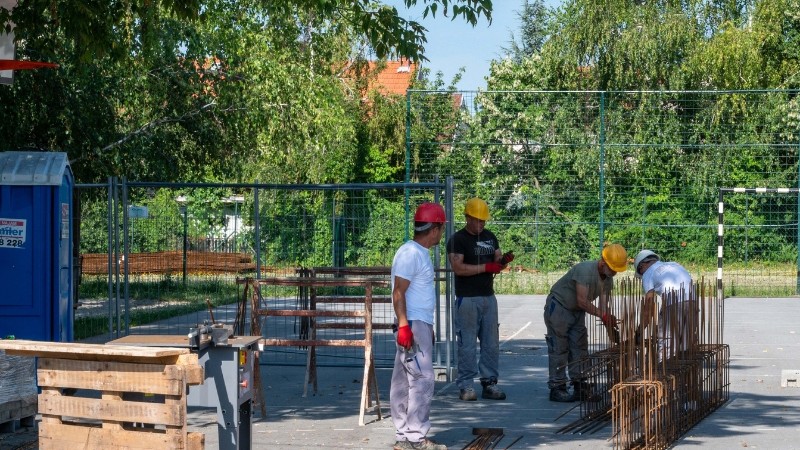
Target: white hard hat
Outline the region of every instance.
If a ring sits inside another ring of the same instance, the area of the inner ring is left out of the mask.
[[[662,258],[651,250],[641,250],[636,256],[634,260],[634,273],[636,278],[642,278],[638,271],[639,264],[649,257],[655,257],[658,261]]]

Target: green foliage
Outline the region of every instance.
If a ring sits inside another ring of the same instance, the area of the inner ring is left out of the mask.
[[[401,97],[392,95],[382,95],[375,91],[368,93],[367,101],[362,103],[360,115],[364,118],[357,128],[358,132],[359,160],[355,162],[356,181],[381,183],[400,182],[404,180],[405,170],[405,148],[403,144],[405,140],[405,99]]]
[[[549,16],[546,8],[542,0],[524,0],[521,9],[515,14],[520,23],[520,32],[518,38],[512,31],[509,49],[504,47],[504,52],[509,55],[514,62],[518,63],[525,59],[539,52],[547,38],[547,29],[549,20]]]
[[[131,2],[96,5],[81,1],[31,1],[19,4],[13,11],[18,58],[59,62],[59,70],[17,71],[14,86],[0,91],[0,111],[6,120],[0,126],[3,150],[32,148],[67,152],[78,183],[102,182],[109,176],[123,176],[136,181],[205,181],[224,180],[288,183],[340,183],[356,181],[396,181],[402,179],[404,111],[399,104],[373,102],[374,108],[363,108],[360,95],[353,95],[345,66],[367,54],[424,59],[425,28],[401,17],[396,9],[372,1],[270,0],[226,1],[222,0]],[[422,3],[424,15],[444,16],[474,24],[482,17],[491,20],[490,0],[427,0]],[[3,23],[10,15],[2,9],[0,19]]]
[[[62,35],[79,51],[78,55],[85,60],[101,55],[111,54],[115,57],[124,57],[126,49],[119,45],[118,36],[140,36],[139,41],[146,48],[159,39],[160,19],[171,18],[194,23],[208,21],[213,9],[226,3],[218,0],[163,0],[155,1],[135,0],[124,2],[91,2],[83,0],[25,0],[14,9],[13,14],[17,34],[25,38],[44,29],[49,29]],[[299,17],[319,17],[320,22],[341,22],[354,29],[370,43],[379,58],[395,55],[415,59],[424,58],[425,28],[416,21],[404,19],[395,8],[367,0],[251,0],[238,2],[228,2],[227,7],[242,14],[249,10],[258,12],[262,17],[287,17],[295,14]],[[491,22],[492,0],[424,0],[423,18],[437,13],[475,25],[482,15]],[[0,22],[7,23],[9,12],[0,9]],[[418,4],[417,0],[405,0],[408,7]]]
[[[86,191],[79,191],[81,201],[80,206],[81,210],[80,219],[81,228],[80,243],[80,253],[102,253],[108,251],[109,228],[109,220],[114,216],[109,214],[109,204],[107,199],[97,198],[87,195]]]
[[[390,266],[394,251],[402,244],[405,232],[403,219],[405,215],[404,205],[400,199],[385,199],[373,193],[369,196],[368,213],[359,224],[364,231],[355,235],[351,247],[351,254],[347,259],[352,264],[371,266]]]
[[[182,242],[182,218],[176,201],[175,192],[169,189],[160,189],[151,196],[132,200],[131,205],[148,207],[148,218],[129,218],[130,237],[129,242],[131,253],[164,251],[176,249],[176,242]]]

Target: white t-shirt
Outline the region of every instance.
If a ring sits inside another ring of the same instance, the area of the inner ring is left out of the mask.
[[[436,302],[433,267],[428,249],[414,241],[410,240],[403,244],[396,252],[393,261],[391,271],[392,289],[394,289],[395,277],[398,276],[411,282],[405,294],[407,319],[411,321],[418,320],[434,325],[434,313]]]
[[[662,297],[667,303],[671,302],[672,295],[664,295],[674,292],[674,299],[679,302],[690,300],[693,296],[693,283],[690,275],[683,266],[675,262],[669,262],[655,261],[645,272],[642,276],[643,289],[645,293],[653,290],[658,295]]]

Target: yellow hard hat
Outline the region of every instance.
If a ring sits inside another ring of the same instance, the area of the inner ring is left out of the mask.
[[[485,201],[479,198],[475,197],[470,199],[466,202],[464,213],[465,214],[480,220],[486,221],[490,218],[488,205]]]
[[[621,244],[611,244],[603,248],[602,253],[602,257],[606,264],[614,271],[618,273],[626,271],[627,267],[628,258],[626,249]]]

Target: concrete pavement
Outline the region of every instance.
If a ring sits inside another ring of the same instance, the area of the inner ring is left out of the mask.
[[[781,375],[784,370],[800,370],[800,302],[799,298],[759,299],[734,298],[726,300],[724,342],[731,346],[730,400],[675,442],[675,449],[705,448],[712,449],[800,449],[800,387],[781,387]],[[577,410],[569,410],[574,405],[549,402],[547,386],[547,359],[542,318],[544,296],[500,296],[501,340],[501,386],[509,397],[504,401],[479,400],[475,402],[459,402],[457,387],[444,381],[437,382],[431,415],[433,426],[429,436],[452,449],[463,449],[472,439],[472,427],[498,427],[505,429],[505,436],[496,447],[517,449],[550,448],[554,449],[613,448],[610,423],[592,433],[562,435],[558,431],[578,418]],[[256,417],[253,424],[253,449],[389,449],[394,441],[393,425],[389,416],[388,400],[390,369],[376,370],[384,417],[381,421],[368,414],[366,427],[358,426],[362,368],[322,367],[318,369],[319,391],[303,399],[304,367],[261,366],[267,417]],[[190,407],[189,422],[192,430],[206,432],[206,449],[218,449],[214,411]],[[29,430],[14,434],[28,437],[28,447],[0,434],[0,449],[34,449],[35,431]]]
[[[781,370],[800,370],[800,299],[734,299],[726,300],[725,332],[724,339],[731,349],[730,400],[676,442],[674,448],[694,448],[729,449],[733,448],[800,449],[800,388],[781,388]],[[472,427],[501,427],[506,433],[496,448],[505,448],[518,438],[512,449],[548,448],[559,449],[594,448],[613,448],[610,423],[591,434],[561,434],[557,431],[579,418],[576,410],[568,411],[575,404],[561,404],[548,401],[546,349],[542,313],[544,296],[501,296],[499,300],[501,323],[501,385],[509,397],[504,401],[479,400],[475,402],[459,402],[457,388],[451,383],[438,382],[431,412],[433,427],[429,436],[452,449],[461,449],[473,439]],[[389,416],[360,428],[357,423],[362,369],[319,368],[319,395],[302,398],[304,369],[300,367],[280,367],[262,366],[267,413],[266,418],[258,418],[254,424],[253,449],[279,448],[310,449],[321,448],[388,449],[393,442],[393,426]],[[391,370],[377,371],[384,414],[388,416],[388,388]],[[207,433],[207,443],[213,443],[215,433]]]

